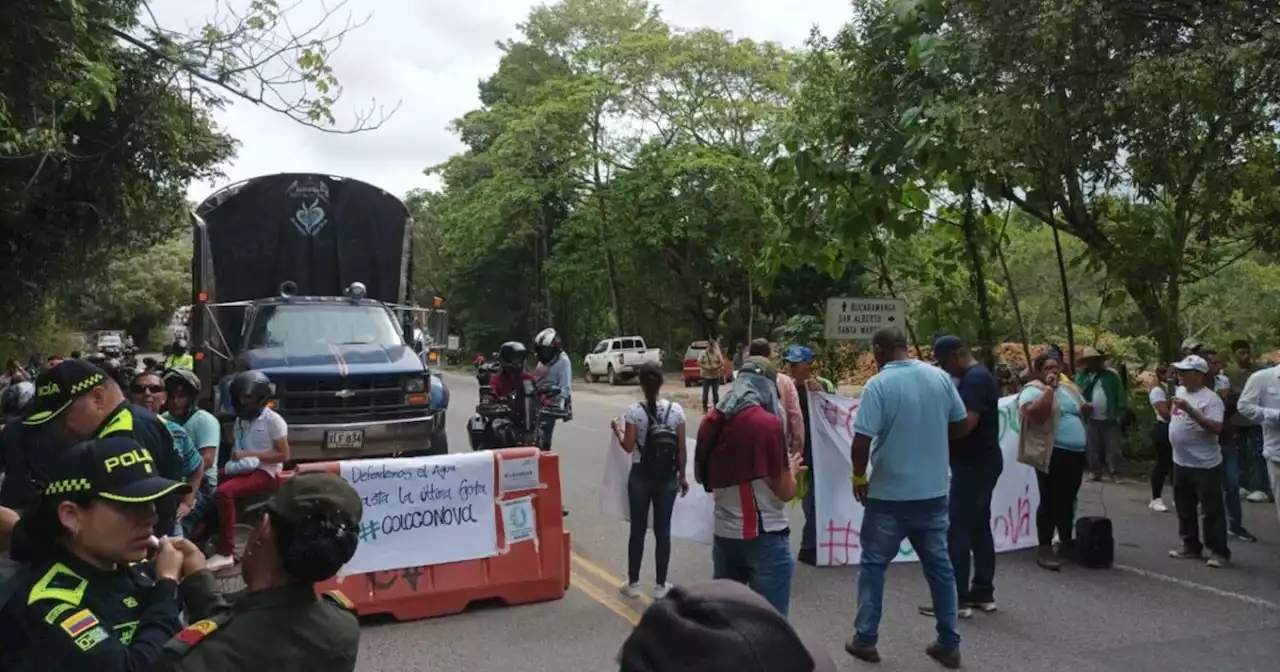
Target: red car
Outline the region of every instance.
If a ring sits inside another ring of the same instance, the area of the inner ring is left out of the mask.
[[[700,356],[707,348],[710,342],[704,340],[692,342],[684,355],[682,373],[685,386],[692,387],[700,384],[702,380],[701,369],[698,362]],[[727,383],[733,380],[732,360],[724,355],[724,363],[722,368],[721,383]]]

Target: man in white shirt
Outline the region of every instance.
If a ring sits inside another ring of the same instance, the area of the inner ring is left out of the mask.
[[[1270,483],[1276,503],[1278,515],[1280,515],[1280,367],[1272,367],[1252,374],[1248,379],[1238,401],[1238,412],[1245,417],[1261,425],[1263,433],[1263,456],[1266,461]]]
[[[1182,545],[1168,554],[1175,558],[1201,559],[1205,546],[1210,550],[1209,567],[1220,568],[1229,564],[1230,552],[1227,546],[1227,530],[1223,490],[1223,460],[1218,441],[1225,414],[1225,406],[1221,398],[1206,385],[1211,376],[1209,364],[1200,356],[1190,355],[1173,365],[1177,371],[1180,384],[1171,403],[1172,409],[1169,432],[1175,468],[1174,483],[1174,499]],[[1203,529],[1203,543],[1197,517],[1199,512]]]

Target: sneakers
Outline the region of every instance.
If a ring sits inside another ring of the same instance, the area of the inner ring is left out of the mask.
[[[1168,552],[1169,557],[1176,559],[1196,559],[1198,560],[1203,558],[1202,551],[1197,551],[1193,552],[1185,547],[1179,547]]]
[[[1125,479],[1124,479],[1120,473],[1117,472],[1110,475],[1110,482],[1117,485],[1126,483]]]
[[[231,556],[219,554],[215,554],[209,558],[206,563],[206,570],[214,571],[226,568],[234,565],[236,560]]]
[[[1095,473],[1088,473],[1085,477],[1085,482],[1097,482],[1100,480],[1100,476]]]
[[[1150,509],[1157,512],[1168,512],[1169,510],[1161,498],[1156,498],[1151,501],[1149,505]]]
[[[944,650],[941,644],[935,642],[926,648],[926,655],[940,663],[944,668],[951,669],[959,669],[961,666],[961,655],[958,650],[952,651]]]
[[[1265,503],[1270,501],[1270,497],[1265,491],[1255,491],[1246,495],[1246,499],[1250,502],[1257,503]]]
[[[1037,565],[1044,569],[1052,571],[1059,571],[1061,567],[1059,560],[1056,556],[1051,546],[1040,546],[1037,552]]]
[[[971,619],[973,616],[973,610],[969,604],[962,604],[958,606],[957,614],[959,619]],[[918,606],[918,612],[922,615],[929,617],[935,616],[935,611],[932,603],[922,604]]]
[[[673,585],[669,583],[662,584],[658,584],[655,588],[653,594],[653,598],[656,600],[664,598],[673,587]]]
[[[1214,554],[1206,561],[1206,565],[1211,568],[1225,568],[1230,564],[1228,559],[1222,556]]]
[[[619,593],[625,597],[633,599],[637,598],[641,595],[638,583],[628,583],[622,585],[619,589]]]
[[[1257,542],[1258,538],[1247,530],[1241,526],[1238,526],[1228,531],[1231,536],[1246,542]]]
[[[993,601],[977,602],[971,602],[970,605],[975,610],[985,613],[994,613],[998,611],[997,604]]]

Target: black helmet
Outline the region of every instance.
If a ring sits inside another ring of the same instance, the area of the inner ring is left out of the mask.
[[[504,368],[524,368],[527,358],[527,350],[524,344],[516,341],[510,341],[505,343],[501,346],[498,354],[498,358]]]
[[[255,419],[259,416],[274,391],[273,385],[268,377],[260,371],[254,370],[248,370],[235,375],[231,382],[229,391],[232,399],[232,405],[239,417],[249,420]],[[253,397],[254,401],[246,405],[244,401],[246,397]]]
[[[184,368],[177,368],[166,371],[163,379],[166,389],[172,391],[186,388],[186,392],[191,395],[198,395],[201,389],[201,382],[194,372]]]

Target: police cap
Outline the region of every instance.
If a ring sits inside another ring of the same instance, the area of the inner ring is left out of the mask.
[[[159,475],[157,463],[149,451],[130,436],[117,435],[80,443],[68,449],[49,465],[45,474],[43,494],[49,496],[85,494],[123,503],[140,503],[151,502],[171,493],[185,494],[191,490],[187,483],[169,479]]]
[[[88,393],[94,388],[105,384],[108,379],[106,372],[101,368],[85,360],[69,359],[61,362],[47,371],[40,373],[35,382],[36,396],[32,410],[23,424],[34,425],[42,424],[54,418],[68,408],[78,398]]]

